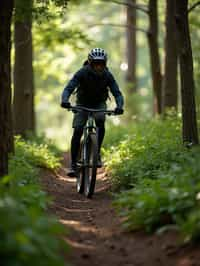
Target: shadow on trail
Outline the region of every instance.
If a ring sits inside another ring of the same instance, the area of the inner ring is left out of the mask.
[[[43,176],[43,181],[45,188],[53,198],[53,203],[50,207],[50,212],[56,215],[59,219],[69,230],[66,240],[72,248],[66,259],[71,265],[78,266],[94,265],[95,266],[118,266],[162,266],[200,266],[200,256],[198,253],[198,248],[184,247],[178,247],[177,236],[175,232],[168,232],[162,235],[148,235],[142,232],[132,233],[127,233],[123,232],[119,219],[111,205],[111,197],[108,192],[110,187],[108,178],[103,170],[99,170],[96,185],[95,193],[92,199],[88,199],[83,195],[76,193],[76,180],[66,176],[66,170],[63,168],[56,173],[46,172]],[[69,159],[65,153],[63,165],[67,168]]]

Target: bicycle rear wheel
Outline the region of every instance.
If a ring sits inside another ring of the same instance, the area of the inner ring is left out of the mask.
[[[77,183],[76,181],[77,187],[77,192],[82,194],[84,191],[84,184],[85,170],[83,166],[84,158],[83,143],[81,142],[79,153],[77,164]]]
[[[86,162],[84,171],[85,177],[84,181],[85,181],[84,187],[84,191],[85,195],[89,198],[91,198],[94,192],[95,187],[97,170],[98,154],[98,147],[97,138],[96,134],[93,133],[89,135],[86,142]]]

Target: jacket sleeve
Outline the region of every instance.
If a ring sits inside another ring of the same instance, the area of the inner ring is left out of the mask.
[[[65,87],[62,94],[61,101],[65,103],[69,101],[70,96],[77,87],[79,86],[82,74],[82,72],[80,69],[79,71],[75,73],[73,77],[68,83]]]
[[[122,94],[116,81],[111,73],[109,71],[109,83],[108,85],[113,96],[114,96],[116,104],[118,108],[123,108],[124,103],[124,99]]]

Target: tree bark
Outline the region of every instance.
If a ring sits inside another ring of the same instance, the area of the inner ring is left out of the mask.
[[[165,50],[165,72],[163,80],[163,108],[164,112],[168,108],[173,107],[177,110],[178,85],[177,80],[177,52],[176,35],[175,14],[175,4],[174,0],[167,0],[166,21],[166,29]]]
[[[0,37],[1,35],[0,42],[0,101],[0,178],[8,173],[8,156],[9,152],[13,149],[13,140],[11,118],[11,79],[10,74],[11,70],[10,61],[11,39],[11,29],[10,31],[13,6],[13,0],[8,0],[4,1],[0,1]]]
[[[180,64],[181,86],[182,113],[182,128],[183,142],[197,144],[199,143],[198,136],[195,99],[193,69],[193,61],[191,44],[189,28],[188,15],[188,0],[175,0],[176,10],[176,15],[175,13],[176,20],[177,32],[178,48],[179,60]]]
[[[156,113],[161,114],[162,110],[162,105],[161,101],[162,95],[161,91],[162,89],[162,79],[160,63],[159,51],[158,42],[158,23],[157,4],[157,0],[149,0],[149,26],[148,39],[150,54],[150,59],[152,78],[154,97],[154,113]]]
[[[32,33],[32,21],[31,16],[32,0],[16,0],[16,14],[14,38],[15,46],[15,53],[14,76],[14,104],[13,108],[14,112],[14,126],[15,134],[19,134],[26,138],[27,132],[35,132],[35,125],[34,102],[34,78],[32,61],[33,61]],[[18,16],[22,13],[20,12],[24,12],[22,17]],[[25,7],[26,9],[21,11],[21,9]]]
[[[136,86],[137,88],[136,79],[136,30],[133,29],[136,28],[136,10],[134,7],[128,6],[126,7],[127,21],[126,35],[127,45],[127,56],[128,68],[127,72],[126,79],[128,86],[128,93],[131,94],[135,92],[136,92]],[[127,3],[135,5],[136,4],[136,0],[128,0],[128,2]]]

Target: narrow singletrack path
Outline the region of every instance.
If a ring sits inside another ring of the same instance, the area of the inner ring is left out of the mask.
[[[61,223],[66,225],[66,230],[69,230],[66,240],[71,247],[70,252],[65,255],[68,265],[79,266],[93,265],[94,266],[179,266],[200,266],[200,260],[199,247],[185,246],[178,246],[177,237],[176,232],[166,232],[161,235],[148,235],[144,232],[130,233],[123,232],[120,219],[116,214],[112,206],[111,196],[109,192],[110,185],[108,178],[103,170],[99,170],[95,193],[92,199],[88,199],[76,192],[76,186],[75,179],[67,177],[65,169],[68,165],[68,154],[64,154],[63,168],[55,174],[45,170],[43,177],[43,183],[46,190],[53,198],[53,203],[50,207],[50,212],[58,217]]]

